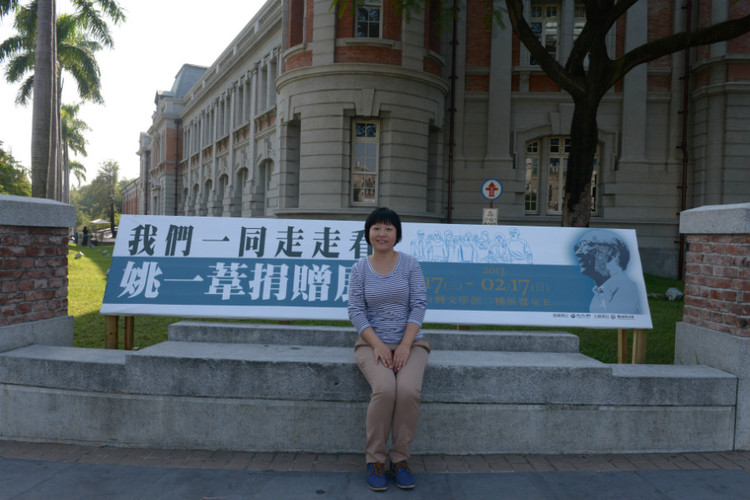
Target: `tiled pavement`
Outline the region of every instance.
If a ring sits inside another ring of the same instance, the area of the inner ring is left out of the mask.
[[[335,454],[236,452],[193,450],[170,450],[65,444],[6,441],[0,440],[0,457],[16,459],[93,464],[260,471],[335,472],[358,472],[364,469],[364,454]],[[743,470],[750,473],[750,451],[731,451],[730,452],[670,453],[533,455],[511,454],[459,455],[418,455],[411,457],[409,464],[414,473],[479,473],[603,471],[714,470]]]
[[[243,499],[247,498],[290,499],[320,498],[333,499],[400,497],[413,499],[484,499],[595,500],[606,499],[663,500],[750,500],[750,452],[599,454],[540,455],[496,454],[462,456],[450,455],[417,455],[410,459],[410,466],[417,475],[417,488],[410,491],[397,490],[391,479],[389,491],[385,495],[369,491],[364,485],[363,454],[270,453],[169,450],[7,441],[0,440],[0,500],[130,499]]]

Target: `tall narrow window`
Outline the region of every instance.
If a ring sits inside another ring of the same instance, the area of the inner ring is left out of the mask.
[[[359,204],[375,205],[377,201],[378,169],[378,146],[379,138],[377,122],[367,121],[356,121],[353,127],[352,154],[352,203]]]
[[[535,214],[539,212],[538,201],[539,179],[539,145],[538,141],[534,141],[527,144],[526,168],[525,177],[525,209],[526,213]]]
[[[381,29],[381,0],[364,0],[356,7],[356,37],[375,38],[379,38]]]
[[[574,40],[577,39],[586,23],[585,6],[581,3],[577,1],[575,5],[574,34]]]
[[[559,9],[557,5],[553,4],[532,4],[529,25],[537,38],[553,58],[557,58],[559,15]],[[539,64],[531,54],[529,62],[532,65]]]
[[[549,139],[548,162],[547,166],[548,178],[548,200],[547,213],[560,213],[561,211],[567,167],[568,156],[570,149],[570,138],[553,137]]]

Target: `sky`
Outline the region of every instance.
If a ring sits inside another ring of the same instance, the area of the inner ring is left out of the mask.
[[[102,162],[113,160],[120,165],[120,179],[133,179],[139,176],[139,134],[148,130],[155,107],[154,98],[157,90],[170,90],[180,67],[185,63],[210,66],[264,4],[264,0],[212,0],[208,2],[196,0],[120,0],[119,4],[126,9],[127,20],[116,27],[108,20],[115,45],[114,49],[103,49],[96,54],[101,73],[104,105],[83,104],[78,115],[92,129],[86,132],[88,157],[73,157],[85,166],[87,171],[85,184],[94,179]],[[3,148],[25,167],[30,167],[31,124],[32,106],[17,106],[14,101],[21,83],[9,84],[4,77],[6,66],[4,62],[0,67],[0,140]],[[79,102],[73,77],[63,75],[63,103],[70,104]],[[12,16],[0,21],[0,41],[14,35]],[[57,0],[57,14],[74,12],[68,0]]]

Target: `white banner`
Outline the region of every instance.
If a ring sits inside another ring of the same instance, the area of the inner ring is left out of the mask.
[[[342,221],[150,216],[122,215],[102,307],[101,314],[283,320],[296,319],[347,320],[348,278],[351,264],[368,254],[363,221]],[[429,295],[425,322],[457,324],[495,324],[557,327],[578,326],[592,328],[652,328],[635,233],[631,230],[404,223],[402,240],[395,249],[413,255],[420,261]]]

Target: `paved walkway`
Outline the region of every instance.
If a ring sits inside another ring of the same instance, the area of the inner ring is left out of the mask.
[[[601,499],[750,500],[750,452],[592,455],[527,455],[505,454],[465,456],[425,455],[412,457],[410,464],[417,480],[417,487],[410,491],[400,491],[391,480],[387,493],[370,492],[365,486],[362,454],[267,453],[142,449],[5,441],[0,440],[0,500],[167,499],[191,500],[228,499],[355,499],[382,498],[496,500],[510,499],[571,500]]]

